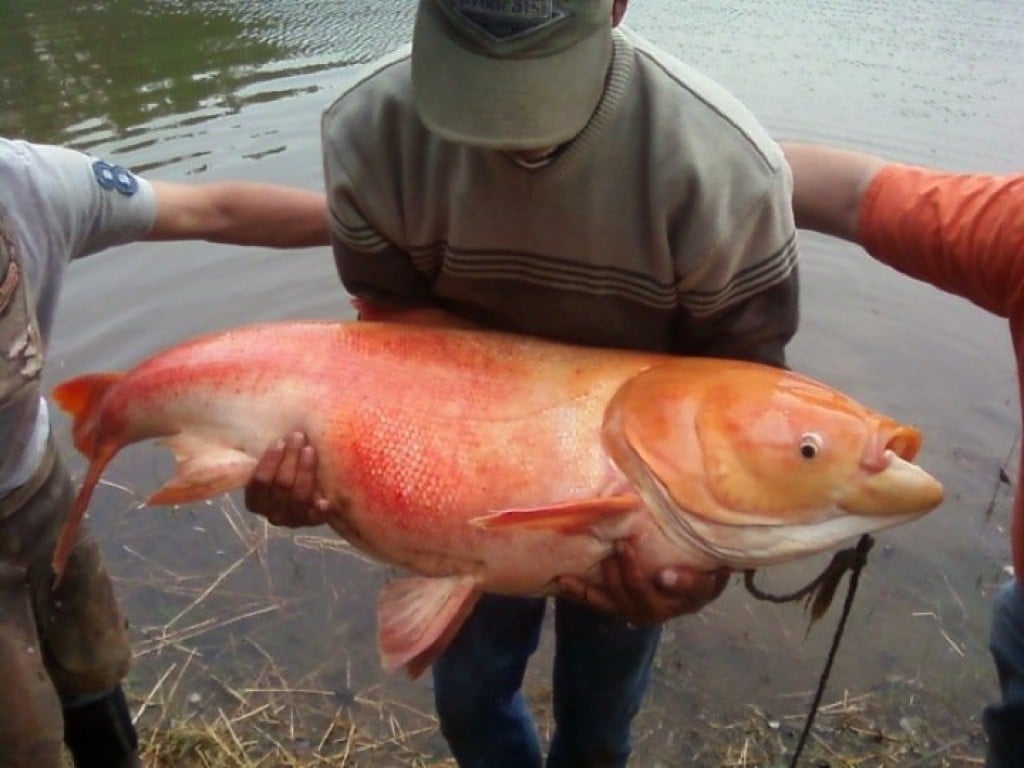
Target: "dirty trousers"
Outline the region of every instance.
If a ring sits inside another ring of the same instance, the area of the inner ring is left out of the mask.
[[[71,504],[73,489],[67,473],[51,442],[44,463],[29,482],[0,499],[0,709],[0,768],[60,768],[64,726],[61,704],[105,693],[116,687],[129,667],[130,653],[124,620],[120,613],[97,545],[83,526],[58,589],[52,590],[53,577],[50,562],[59,528]]]
[[[999,590],[994,598],[989,644],[996,667],[1002,695],[1001,701],[988,706],[983,714],[983,723],[989,742],[986,768],[1024,768],[1024,593],[1015,579]]]

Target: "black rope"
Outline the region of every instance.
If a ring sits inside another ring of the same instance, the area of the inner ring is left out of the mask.
[[[853,603],[859,581],[860,574],[867,561],[867,556],[874,543],[873,537],[866,534],[861,536],[855,548],[838,553],[822,573],[807,586],[788,595],[776,596],[764,592],[753,585],[753,570],[745,570],[745,585],[752,595],[758,599],[778,603],[792,602],[810,596],[825,585],[825,590],[834,590],[843,571],[849,570],[851,575],[841,616],[836,628],[826,662],[818,683],[814,698],[790,764],[790,768],[796,768],[814,723],[846,625]],[[830,579],[833,586],[826,585]],[[838,575],[834,571],[842,569]]]
[[[782,604],[796,601],[807,597],[815,592],[827,579],[832,578],[836,563],[841,556],[848,551],[844,550],[834,556],[832,561],[816,578],[803,588],[783,595],[774,595],[764,591],[755,585],[753,580],[756,573],[756,569],[748,569],[744,571],[744,580],[745,586],[749,593],[759,600],[770,602],[776,604]]]
[[[802,733],[790,764],[790,768],[796,768],[797,764],[813,725],[830,673],[847,620],[850,613],[857,588],[861,571],[866,563],[868,553],[873,546],[874,540],[870,535],[865,534],[861,537],[856,548],[856,559],[852,569],[848,589],[841,616],[835,632],[826,663],[819,681],[818,687]]]

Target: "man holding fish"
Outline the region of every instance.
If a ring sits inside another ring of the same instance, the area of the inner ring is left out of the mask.
[[[482,326],[581,344],[743,359],[784,366],[785,346],[797,328],[797,261],[789,169],[779,149],[743,105],[705,77],[620,27],[628,0],[545,0],[539,1],[420,0],[412,47],[376,63],[325,112],[322,129],[332,242],[341,279],[372,315],[430,322],[437,307]],[[723,590],[726,574],[667,568],[655,582],[641,575],[628,540],[602,565],[604,589],[567,578],[556,604],[555,720],[547,766],[625,766],[630,752],[629,727],[646,690],[663,620],[699,609]],[[527,661],[537,645],[546,600],[485,595],[432,670],[442,731],[461,767],[541,766],[537,735],[520,688]],[[318,523],[331,516],[326,501],[314,499],[315,450],[294,434],[268,450],[247,490],[247,505],[281,524]]]
[[[64,271],[70,261],[116,245],[144,239],[195,239],[279,247],[311,246],[327,242],[323,195],[309,191],[246,183],[184,185],[146,181],[123,168],[66,148],[0,139],[0,494],[0,768],[61,768],[63,743],[67,745],[77,768],[125,768],[139,765],[137,737],[120,683],[131,659],[126,630],[96,542],[84,528],[76,539],[59,587],[54,590],[50,563],[54,542],[74,496],[71,482],[51,438],[47,404],[39,392],[46,348],[55,315]]]
[[[956,174],[889,162],[879,157],[822,146],[794,143],[783,145],[795,177],[794,208],[798,226],[860,243],[875,258],[912,277],[969,300],[987,310],[1008,319],[1016,355],[1022,400],[1024,404],[1024,174],[1001,176],[986,174]],[[1024,459],[1022,455],[1010,531],[1014,578],[996,593],[989,641],[1002,692],[1002,701],[986,708],[982,720],[989,742],[986,768],[1019,768],[1024,765],[1024,490]]]

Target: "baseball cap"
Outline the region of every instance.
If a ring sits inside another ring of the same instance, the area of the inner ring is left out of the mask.
[[[611,15],[613,0],[420,0],[413,38],[412,55],[412,78],[417,110],[427,128],[451,141],[500,149],[536,149],[565,143],[581,131],[599,103],[612,54]]]

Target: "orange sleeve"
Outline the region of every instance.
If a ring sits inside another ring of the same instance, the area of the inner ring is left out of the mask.
[[[858,240],[874,257],[911,276],[968,299],[994,313],[1013,319],[1024,315],[1024,174],[1011,176],[947,173],[893,163],[883,168],[873,179],[861,203],[858,225]]]
[[[908,166],[887,165],[874,177],[862,201],[858,224],[859,241],[874,257],[911,276],[968,299],[986,309],[1008,318],[1016,355],[1021,399],[1024,404],[1024,174],[1006,177],[944,173]],[[1017,581],[1024,589],[1024,458],[1022,454],[1011,524],[1011,548]]]

